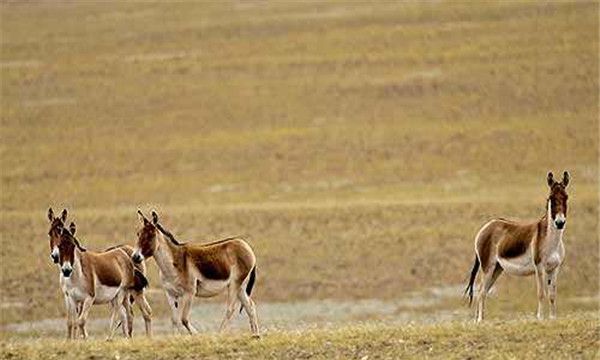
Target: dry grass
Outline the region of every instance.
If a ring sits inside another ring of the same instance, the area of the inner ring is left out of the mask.
[[[84,241],[93,249],[135,240],[136,208],[158,208],[166,224],[183,239],[207,240],[229,235],[248,234],[259,258],[260,271],[256,295],[259,301],[286,301],[312,299],[398,298],[405,292],[464,281],[472,260],[472,238],[481,224],[491,216],[538,217],[544,212],[545,172],[571,170],[572,177],[570,212],[566,235],[567,261],[559,279],[561,299],[598,294],[598,60],[597,3],[421,4],[345,4],[245,3],[183,4],[101,3],[71,4],[45,2],[33,4],[2,4],[0,72],[2,78],[1,157],[1,324],[60,316],[63,311],[55,269],[48,259],[46,207],[69,207]],[[499,301],[490,301],[492,318],[509,318],[513,311],[532,311],[535,305],[533,279],[500,279]],[[164,314],[165,298],[160,293],[150,298],[158,315]],[[561,301],[564,312],[582,309],[575,302]],[[158,279],[154,269],[149,276],[156,287]]]
[[[557,321],[539,322],[516,320],[490,323],[478,326],[471,323],[445,323],[434,325],[411,325],[399,328],[375,323],[347,326],[337,329],[313,329],[301,332],[280,332],[269,334],[259,340],[250,340],[247,335],[210,335],[178,337],[163,337],[151,340],[140,338],[129,341],[119,340],[110,343],[100,340],[73,343],[66,341],[45,339],[24,341],[17,339],[0,341],[0,357],[14,359],[77,359],[81,358],[106,359],[194,359],[198,358],[233,359],[248,358],[265,359],[300,358],[323,359],[435,358],[454,359],[476,358],[497,359],[530,358],[546,357],[550,354],[553,359],[589,359],[597,357],[600,341],[597,313],[583,313]]]

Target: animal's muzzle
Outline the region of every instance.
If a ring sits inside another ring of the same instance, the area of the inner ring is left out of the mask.
[[[566,219],[563,213],[558,213],[554,221],[555,227],[560,230],[563,229],[566,223]]]
[[[59,261],[59,251],[57,247],[55,246],[54,246],[51,251],[50,256],[54,263],[58,263]]]
[[[143,260],[143,256],[138,252],[134,252],[132,255],[132,259],[134,263],[138,264],[142,262]]]
[[[63,268],[62,271],[63,276],[67,278],[72,274],[72,269],[70,268]]]

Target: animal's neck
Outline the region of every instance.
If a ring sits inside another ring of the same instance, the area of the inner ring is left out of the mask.
[[[548,199],[547,207],[547,211],[545,216],[544,216],[546,224],[546,241],[548,248],[554,248],[558,246],[562,242],[562,238],[564,229],[558,229],[554,226],[552,218],[551,209],[551,204]]]
[[[77,281],[78,279],[82,278],[83,274],[82,267],[82,256],[83,254],[76,248],[74,251],[74,257],[72,267],[73,271],[72,272],[71,277],[73,281]]]
[[[160,271],[165,278],[168,279],[175,278],[176,270],[173,264],[174,255],[173,250],[167,240],[166,240],[160,232],[157,236],[158,246],[155,252],[154,256]]]

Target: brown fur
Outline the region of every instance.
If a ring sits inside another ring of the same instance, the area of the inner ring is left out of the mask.
[[[517,257],[525,253],[531,242],[538,228],[537,223],[523,223],[512,221],[513,222],[504,221],[496,228],[501,234],[499,240],[500,240],[498,248],[498,255],[502,257],[509,258]]]
[[[98,252],[90,251],[80,252],[80,258],[83,275],[86,280],[89,294],[95,297],[96,279],[100,285],[112,287],[122,286],[126,288],[133,288],[135,283],[134,274],[134,265],[131,260],[130,255],[133,251],[131,247],[127,246],[127,250],[119,247],[103,252]],[[61,254],[61,263],[67,259],[73,263],[74,259],[74,252],[76,247],[73,243],[73,237],[71,233],[63,232],[60,245],[59,246]]]
[[[544,272],[553,273],[560,265],[564,252],[561,237],[567,213],[567,198],[566,188],[570,179],[569,174],[565,171],[562,182],[555,181],[552,173],[548,174],[547,180],[550,191],[545,208],[545,213],[538,221],[524,222],[499,218],[488,222],[478,233],[475,243],[476,256],[466,293],[468,293],[471,302],[473,295],[474,283],[479,267],[483,270],[482,287],[479,291],[478,321],[482,320],[484,303],[487,292],[502,272],[510,270],[514,274],[525,276],[535,273],[538,281],[538,297],[543,297],[543,291],[540,284]],[[554,225],[557,229],[552,238],[552,242],[549,242],[548,229]],[[527,258],[521,258],[530,249],[532,255],[531,262],[527,262]],[[538,318],[540,315],[541,306],[538,302]],[[557,214],[563,214],[564,218],[557,219]],[[552,297],[553,312],[555,312],[554,301]],[[556,286],[549,281],[547,286]],[[515,257],[520,259],[511,262]]]
[[[187,246],[187,255],[204,276],[209,279],[222,280],[229,278],[231,272],[230,267],[230,263],[237,263],[236,259],[230,254],[230,250],[235,246],[233,240],[222,242],[217,242],[216,244],[206,245]],[[243,268],[241,272],[245,272]]]
[[[187,275],[188,270],[187,266],[189,262],[195,266],[206,278],[214,280],[224,280],[229,278],[231,271],[230,269],[232,264],[238,265],[242,273],[248,273],[251,269],[249,262],[253,261],[252,255],[245,255],[235,256],[236,250],[243,254],[245,251],[241,250],[245,243],[242,239],[235,237],[232,237],[204,244],[190,243],[175,243],[171,241],[167,243],[173,258],[173,264],[182,275]],[[155,242],[158,231],[158,227],[148,221],[138,233],[138,243],[144,257],[149,257],[153,255],[155,249],[153,243]]]
[[[53,218],[50,222],[50,228],[48,232],[50,247],[51,251],[56,245],[57,247],[60,241],[61,232],[64,227],[64,223],[63,222],[60,218],[56,217],[57,218]]]
[[[141,254],[146,259],[157,254],[161,254],[160,259],[155,257],[162,274],[168,274],[168,278],[163,277],[163,284],[168,284],[166,294],[174,314],[178,313],[178,306],[182,307],[181,313],[172,316],[173,326],[178,327],[180,323],[191,333],[196,331],[190,323],[188,318],[192,295],[204,297],[216,295],[221,292],[228,291],[228,308],[226,316],[221,325],[222,330],[233,315],[233,308],[236,298],[241,301],[250,318],[251,328],[255,336],[259,335],[254,303],[250,297],[256,274],[255,267],[255,256],[249,245],[243,240],[239,238],[229,238],[205,244],[191,243],[181,243],[158,223],[158,216],[153,211],[152,215],[153,223],[146,219],[142,213],[137,211],[143,221],[143,226],[138,232],[137,250],[134,259]],[[178,299],[183,299],[181,305]],[[241,288],[245,283],[246,289]]]
[[[124,245],[113,246],[100,253],[89,252],[82,248],[75,237],[76,225],[72,221],[67,232],[64,225],[67,218],[67,209],[63,210],[60,217],[55,217],[51,207],[48,212],[48,217],[50,224],[49,235],[51,252],[56,245],[58,249],[58,260],[52,253],[54,261],[63,263],[67,258],[73,266],[76,248],[80,248],[79,257],[82,277],[79,288],[88,294],[90,300],[95,301],[97,285],[104,285],[110,287],[117,287],[122,284],[129,291],[129,296],[125,296],[122,303],[127,312],[127,328],[123,322],[123,331],[126,336],[131,336],[133,315],[131,311],[130,302],[136,302],[142,312],[144,318],[147,335],[151,336],[151,309],[146,300],[143,291],[148,284],[145,274],[145,264],[133,264],[131,257],[133,250],[130,246]],[[65,299],[67,303],[67,317],[68,337],[74,339],[76,330],[74,326],[78,325],[81,330],[83,337],[87,337],[85,324],[90,305],[88,300],[69,299],[70,295],[64,287],[65,284],[61,276],[61,289],[65,290]],[[111,337],[114,331],[111,315]],[[116,308],[113,300],[113,315]],[[69,303],[74,303],[74,309]]]
[[[477,244],[477,250],[483,271],[494,265],[493,258],[497,255],[503,258],[513,258],[524,254],[533,243],[533,251],[535,263],[539,263],[540,259],[540,249],[545,241],[548,223],[554,219],[558,213],[562,212],[567,216],[567,201],[568,197],[565,190],[566,186],[562,183],[556,182],[552,182],[550,186],[550,194],[548,199],[551,203],[551,213],[552,219],[548,220],[546,214],[537,221],[533,222],[524,222],[504,219],[500,218],[492,221],[480,234]]]
[[[527,223],[502,219],[498,219],[490,222],[480,235],[477,244],[477,250],[483,271],[487,271],[491,267],[495,265],[494,259],[496,255],[506,258],[513,258],[524,254],[527,250],[533,240],[538,228],[538,222]]]

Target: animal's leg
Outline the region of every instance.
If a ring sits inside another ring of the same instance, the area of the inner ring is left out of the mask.
[[[152,310],[145,297],[142,291],[134,293],[135,300],[141,312],[144,319],[145,325],[146,334],[149,338],[152,336],[151,325],[151,320]]]
[[[185,294],[182,298],[181,313],[181,319],[182,325],[188,330],[189,334],[193,335],[197,333],[197,331],[189,321],[189,316],[191,311],[191,307],[194,294],[190,292]]]
[[[556,319],[556,308],[557,286],[557,276],[559,271],[559,267],[556,267],[554,270],[548,273],[548,278],[547,283],[550,308],[549,319]]]
[[[486,293],[489,293],[490,290],[495,283],[496,281],[499,277],[502,274],[503,270],[499,263],[496,263],[492,276],[489,283],[487,285]]]
[[[167,298],[169,305],[171,309],[171,316],[173,331],[177,335],[180,331],[182,326],[181,322],[180,309],[181,308],[180,299],[172,295],[167,292]]]
[[[77,319],[81,314],[81,313],[83,306],[83,302],[77,302],[75,306],[76,306],[76,314],[74,318],[74,319]],[[87,334],[86,326],[84,323],[83,328],[83,330],[81,330]],[[77,332],[77,330],[75,327],[75,332]],[[74,327],[75,325],[75,320],[74,321]],[[76,334],[73,336],[76,337]]]
[[[543,304],[546,294],[545,275],[546,273],[544,268],[542,264],[536,265],[535,269],[535,273],[537,286],[537,295],[538,299],[537,314],[537,319],[542,321],[543,317]]]
[[[118,305],[118,309],[122,324],[123,335],[127,338],[131,337],[130,336],[129,331],[130,324],[129,326],[128,319],[128,313],[127,315],[128,310],[122,303]]]
[[[477,318],[476,322],[483,322],[484,314],[485,301],[489,290],[498,277],[502,271],[501,267],[496,263],[493,268],[491,266],[486,270],[484,270],[483,274],[478,291],[478,295],[477,300],[478,300],[477,309]]]
[[[90,309],[94,302],[94,297],[91,296],[87,296],[83,302],[81,310],[81,314],[80,314],[78,319],[77,324],[82,333],[82,338],[86,339],[88,335],[85,326]]]
[[[219,329],[220,333],[226,329],[229,322],[235,313],[235,309],[237,301],[237,293],[240,288],[235,286],[232,282],[228,286],[227,295],[228,293],[227,300],[227,305],[226,312],[225,316],[220,325]]]
[[[114,337],[114,333],[118,327],[120,325],[115,325],[116,321],[118,309],[117,299],[116,298],[111,301],[111,310],[109,330],[109,334],[106,341],[110,341]]]
[[[77,310],[77,306],[71,298],[66,295],[64,297],[66,310],[67,314],[67,339],[74,339],[76,336],[76,321],[78,314]]]
[[[130,300],[130,295],[129,291],[124,291],[123,296],[121,303],[123,308],[125,311],[125,318],[127,326],[127,330],[126,331],[124,326],[124,332],[125,336],[130,338],[132,336],[133,326],[133,311]]]
[[[260,337],[257,317],[255,304],[252,299],[248,296],[243,288],[239,288],[238,293],[238,298],[242,304],[242,305],[246,311],[247,315],[249,316],[250,326],[254,337]]]

